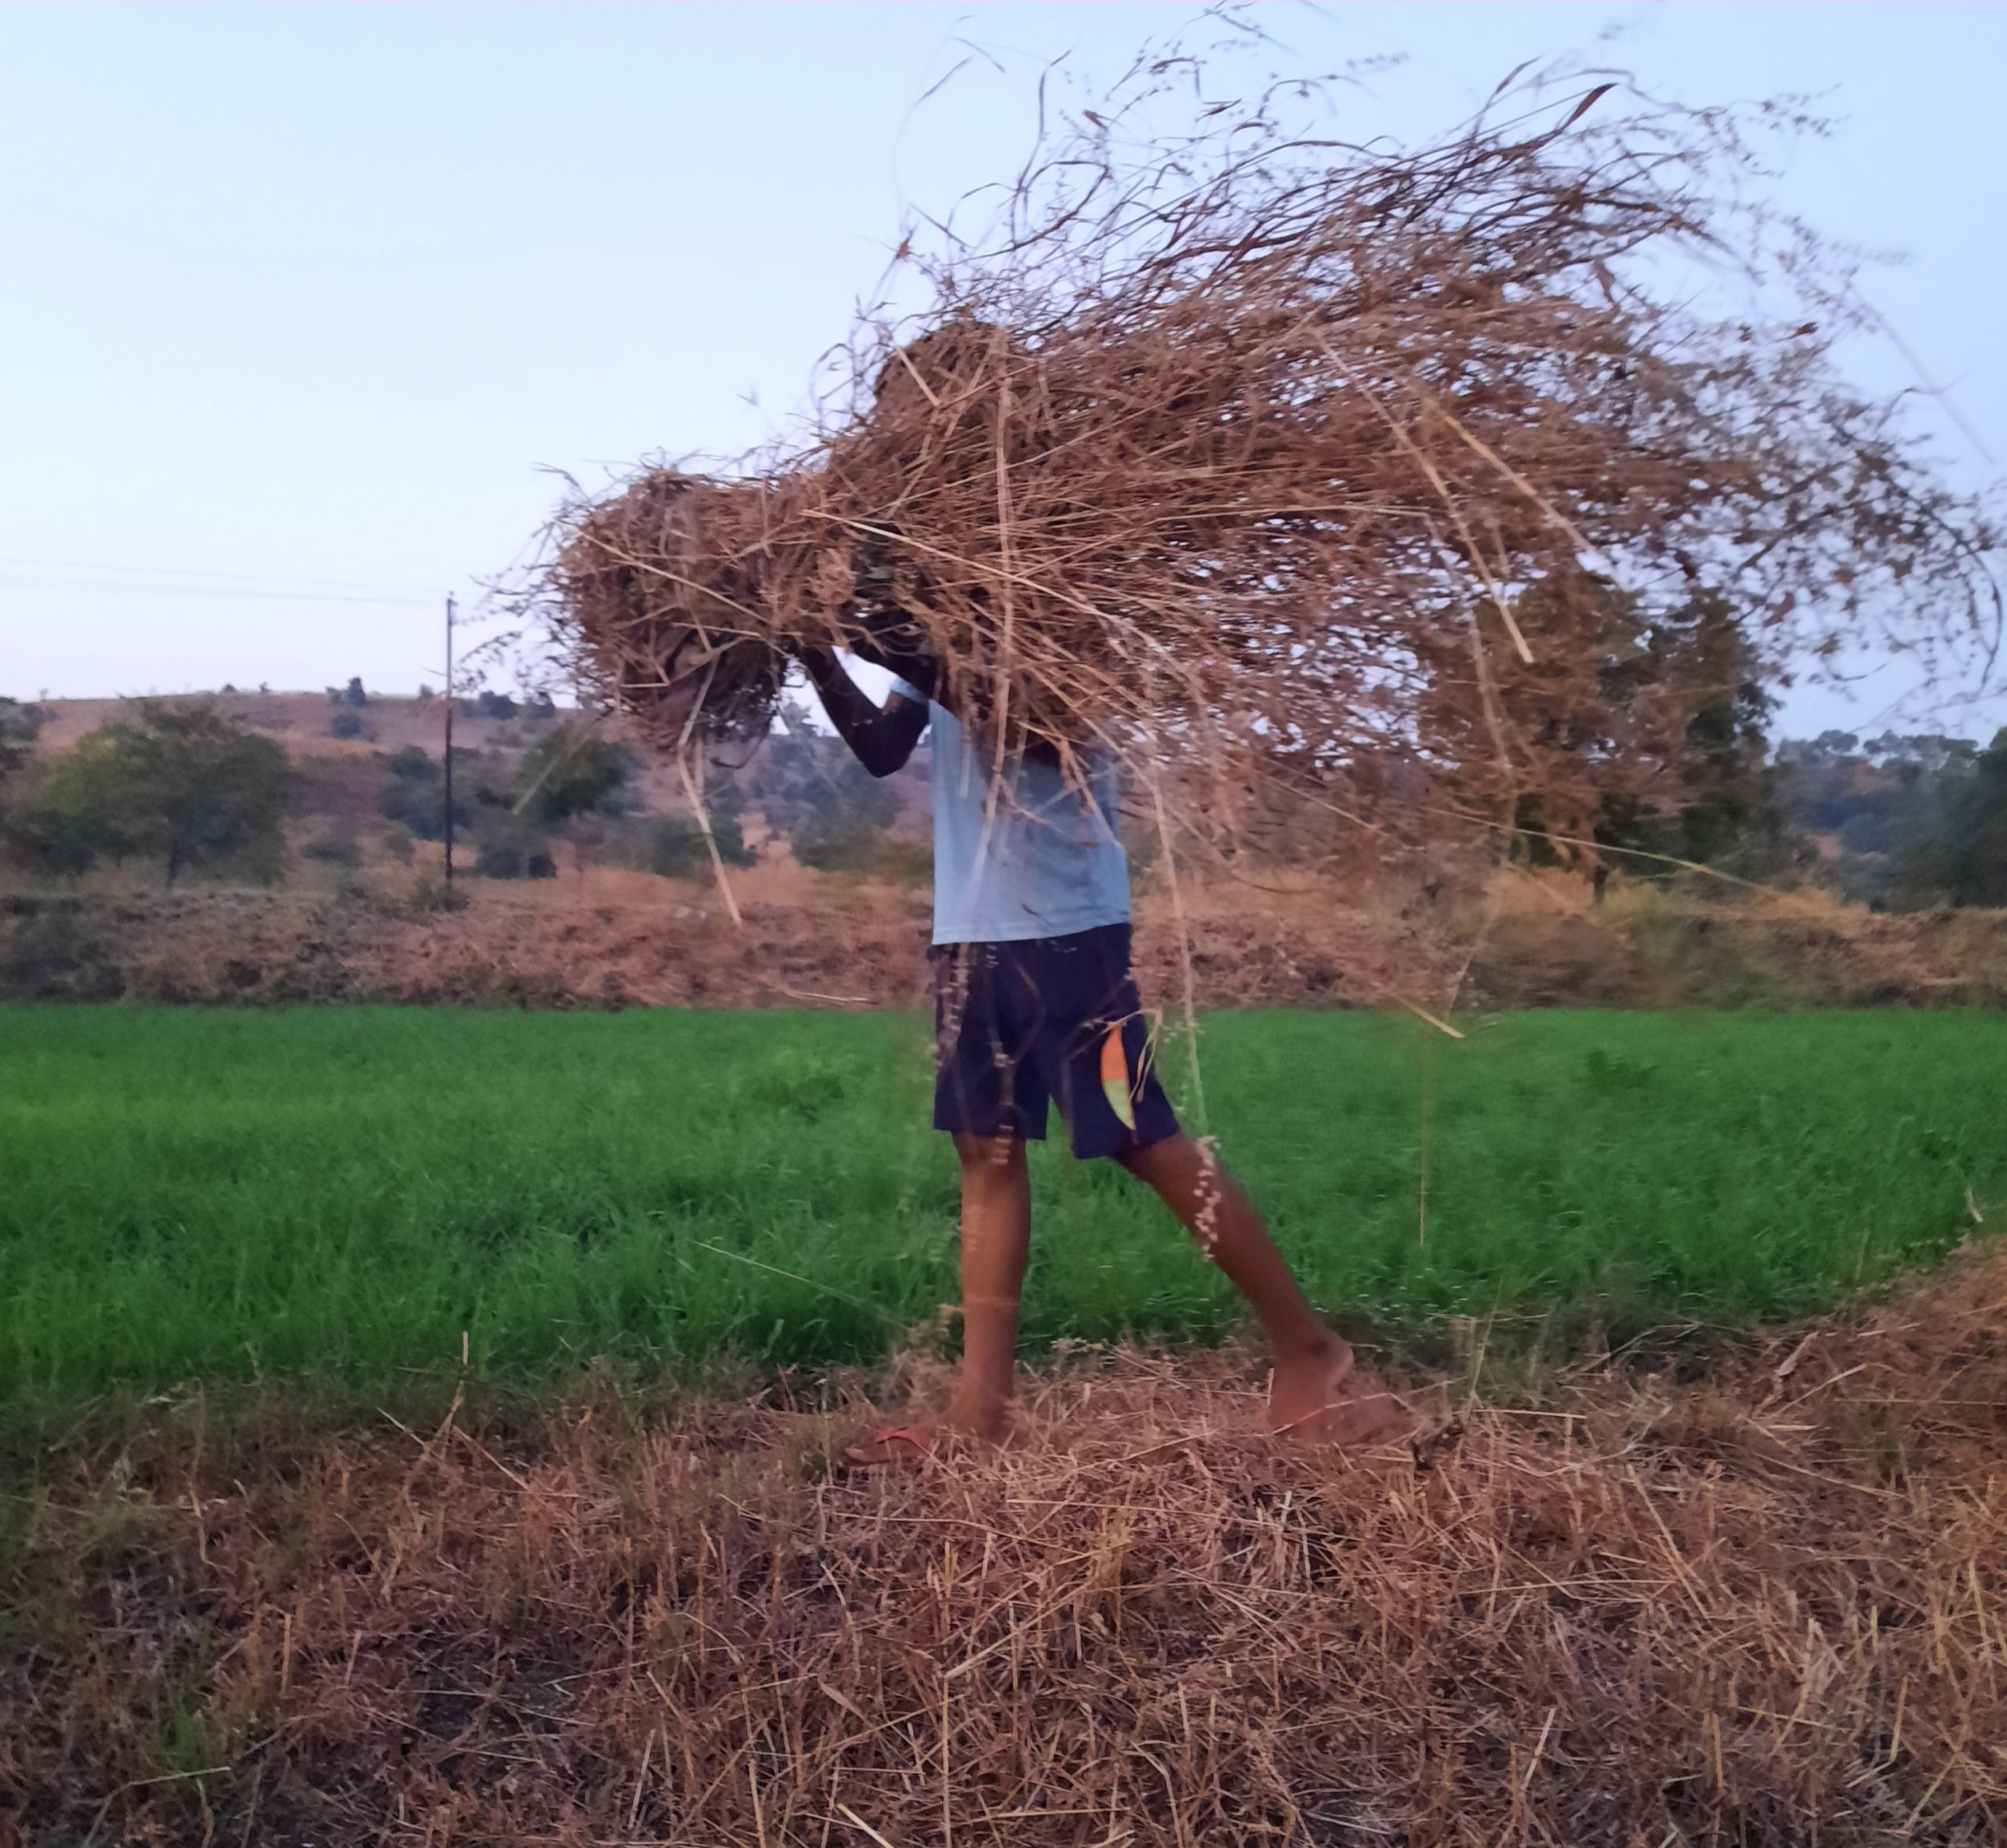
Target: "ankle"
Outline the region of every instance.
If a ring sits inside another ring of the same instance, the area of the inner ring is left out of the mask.
[[[1272,1338],[1272,1352],[1277,1364],[1297,1366],[1334,1363],[1346,1359],[1352,1352],[1349,1345],[1332,1331],[1320,1323],[1314,1323],[1305,1329],[1291,1331],[1285,1336]]]
[[[1003,1437],[1009,1429],[1011,1414],[1010,1399],[964,1389],[957,1392],[947,1410],[943,1421],[949,1429],[993,1442]]]

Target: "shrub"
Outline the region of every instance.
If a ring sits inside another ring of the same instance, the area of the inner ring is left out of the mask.
[[[506,694],[485,690],[474,697],[460,699],[457,709],[460,716],[466,717],[506,721],[517,717],[517,705],[512,697]]]
[[[719,857],[727,866],[742,867],[755,864],[757,856],[744,840],[740,798],[735,783],[726,781],[707,811]]]
[[[386,819],[400,823],[417,838],[434,841],[443,835],[445,821],[443,767],[419,746],[406,746],[384,759],[386,780],[379,801],[379,811]],[[453,759],[455,782],[453,816],[455,830],[465,830],[472,825],[475,804],[488,779],[476,753],[456,749]]]
[[[898,884],[924,886],[931,883],[934,866],[931,840],[890,836],[880,841],[872,855],[869,870],[879,877]]]
[[[473,868],[476,876],[488,879],[511,880],[524,877],[525,857],[519,846],[507,843],[499,843],[480,848]]]
[[[84,909],[74,898],[51,901],[18,900],[7,907],[11,922],[0,925],[0,998],[98,1002],[118,998],[124,990],[124,978],[117,965],[117,945],[100,911]]]
[[[307,843],[300,850],[304,858],[324,863],[350,868],[360,866],[362,858],[361,845],[352,828],[338,822]]]
[[[484,878],[508,880],[553,877],[555,871],[546,833],[528,817],[499,806],[488,805],[477,810],[473,833],[477,850],[474,872]]]
[[[708,875],[710,859],[700,828],[689,817],[672,816],[657,819],[648,829],[642,863],[648,871],[663,877],[687,879]]]
[[[789,844],[798,862],[812,870],[826,872],[863,872],[869,870],[881,848],[886,824],[868,815],[829,808],[813,813],[789,833]]]
[[[470,898],[463,886],[447,884],[436,877],[428,874],[416,883],[408,896],[408,903],[412,910],[422,913],[456,912],[467,909]]]
[[[477,877],[500,880],[527,879],[531,880],[555,879],[557,870],[554,860],[546,851],[527,851],[514,842],[499,842],[481,848],[477,855],[474,870]]]
[[[696,820],[687,815],[648,817],[644,823],[625,832],[619,859],[625,863],[663,877],[707,880],[713,876],[710,849]],[[710,818],[719,857],[728,867],[743,867],[757,863],[757,855],[746,842],[736,805],[712,809]]]

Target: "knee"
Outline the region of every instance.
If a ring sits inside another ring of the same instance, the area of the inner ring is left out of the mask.
[[[1112,1158],[1128,1173],[1153,1186],[1187,1175],[1203,1166],[1205,1156],[1192,1141],[1181,1132],[1141,1146],[1131,1146],[1116,1152]]]

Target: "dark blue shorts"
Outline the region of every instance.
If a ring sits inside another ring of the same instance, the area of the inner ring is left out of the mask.
[[[1044,1138],[1050,1106],[1056,1102],[1078,1157],[1115,1156],[1178,1134],[1178,1124],[1156,1073],[1155,1043],[1131,973],[1131,927],[1123,923],[1058,937],[1023,941],[936,946],[933,952],[937,1022],[937,1076],[934,1127],[951,1133]],[[1134,1127],[1124,1125],[1103,1087],[1103,1062],[1111,1029],[1118,1029]]]

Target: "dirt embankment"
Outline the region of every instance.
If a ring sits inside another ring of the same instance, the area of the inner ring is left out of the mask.
[[[10,1527],[0,1668],[0,1841],[497,1843],[1154,1843],[1743,1844],[1748,1848],[1997,1843],[2007,1827],[2007,1254],[1978,1252],[1894,1305],[1755,1340],[1695,1377],[1591,1364],[1512,1407],[1486,1405],[1452,1382],[1459,1418],[1394,1445],[1319,1457],[1254,1439],[1260,1370],[1248,1357],[1086,1354],[1036,1382],[1014,1449],[863,1479],[830,1475],[829,1458],[866,1408],[833,1387],[807,1407],[788,1389],[644,1403],[604,1375],[534,1415],[471,1410],[314,1435],[279,1411],[219,1423],[194,1400],[117,1437],[48,1452]]]
[[[880,1006],[915,1002],[924,994],[927,905],[924,894],[800,873],[761,896],[763,869],[749,880],[739,928],[713,891],[637,875],[595,874],[610,899],[471,881],[468,908],[445,912],[411,898],[191,888],[174,894],[19,895],[0,900],[0,997],[145,1000],[190,1004],[361,1001],[579,1007],[647,1005]],[[1633,894],[1599,910],[1558,886],[1512,879],[1484,902],[1439,907],[1352,895],[1211,891],[1192,897],[1183,929],[1163,895],[1149,896],[1138,913],[1138,968],[1149,1004],[1175,1010],[1188,991],[1199,1006],[1302,1005],[2007,1005],[2007,914],[1976,912],[1884,917],[1816,898],[1777,897],[1727,907]]]
[[[680,902],[564,906],[482,895],[463,913],[394,905],[339,904],[245,892],[124,900],[16,900],[0,917],[0,994],[42,998],[128,998],[176,1003],[361,1001],[610,1007],[634,1005],[881,1006],[914,1003],[927,993],[927,906],[923,895],[877,891],[829,896],[823,903],[747,904],[736,927],[715,898],[691,893]],[[1365,920],[1330,920],[1315,931],[1296,920],[1226,914],[1196,920],[1190,960],[1202,1004],[1371,1001],[1430,952],[1418,934],[1395,942]],[[1174,1006],[1184,991],[1184,971],[1174,934],[1154,919],[1141,934],[1138,971],[1155,1000]]]

